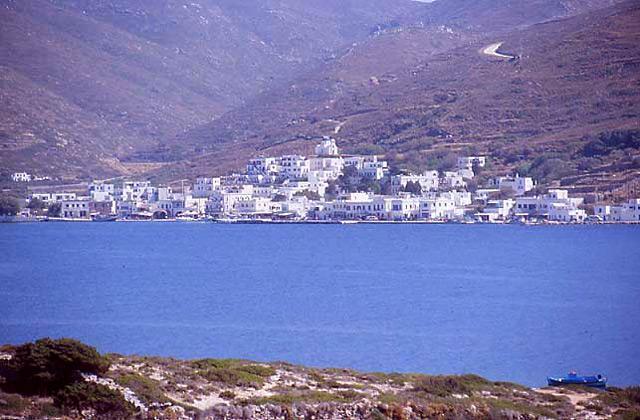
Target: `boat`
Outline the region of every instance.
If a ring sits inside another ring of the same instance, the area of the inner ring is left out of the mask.
[[[92,218],[92,221],[97,222],[113,222],[117,220],[117,216],[113,215],[97,215]]]
[[[553,386],[579,385],[602,389],[606,388],[607,379],[600,374],[592,376],[585,376],[579,375],[575,372],[570,372],[567,376],[563,377],[547,377],[548,385]]]

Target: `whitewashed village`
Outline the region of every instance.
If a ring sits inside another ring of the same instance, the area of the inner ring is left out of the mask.
[[[18,217],[24,220],[101,221],[178,220],[186,221],[203,220],[232,223],[296,222],[315,223],[399,222],[434,223],[450,222],[473,223],[601,223],[640,222],[640,199],[633,199],[622,205],[595,204],[591,215],[584,208],[584,197],[571,197],[566,189],[550,189],[545,193],[535,193],[536,184],[534,179],[516,174],[492,178],[484,185],[470,186],[479,171],[487,165],[487,158],[482,156],[459,156],[456,170],[439,172],[432,169],[419,174],[405,173],[392,174],[387,162],[374,155],[342,155],[334,139],[326,137],[315,148],[315,156],[287,155],[276,157],[257,157],[249,161],[245,172],[221,177],[199,177],[192,183],[184,181],[178,190],[146,181],[118,180],[95,180],[89,184],[86,195],[66,191],[32,192]],[[28,182],[32,179],[28,173],[16,173],[13,177],[16,182]]]

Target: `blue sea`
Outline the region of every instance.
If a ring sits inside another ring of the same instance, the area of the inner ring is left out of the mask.
[[[640,226],[500,226],[478,225],[232,225],[166,222],[162,223],[49,223],[0,225],[0,343],[21,343],[45,336],[78,338],[103,352],[171,356],[182,358],[227,357],[375,371],[444,374],[476,373],[493,380],[509,380],[532,386],[544,385],[546,376],[574,371],[606,374],[613,385],[640,384]]]

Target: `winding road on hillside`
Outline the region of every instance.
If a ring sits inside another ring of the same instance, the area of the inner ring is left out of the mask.
[[[498,52],[499,48],[502,46],[503,42],[498,42],[489,45],[485,47],[482,51],[483,54],[495,57],[510,59],[512,59],[516,58],[515,56],[511,55],[509,55]]]

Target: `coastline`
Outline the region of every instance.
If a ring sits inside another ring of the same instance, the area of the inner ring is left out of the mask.
[[[364,372],[340,368],[314,368],[282,362],[259,362],[237,359],[207,359],[185,360],[163,357],[110,354],[100,355],[90,346],[88,350],[108,364],[108,368],[98,373],[83,373],[77,380],[85,387],[108,390],[110,398],[119,398],[130,411],[130,417],[165,419],[217,418],[276,419],[306,418],[327,419],[346,418],[361,419],[474,418],[504,418],[519,419],[552,418],[599,419],[638,414],[640,402],[634,400],[638,387],[602,391],[583,387],[560,388],[556,387],[532,388],[513,383],[491,381],[473,374],[451,375],[430,375],[415,373]],[[13,401],[13,406],[0,404],[0,415],[12,418],[39,417],[46,411],[75,418],[85,418],[87,409],[97,411],[93,414],[114,415],[91,407],[91,401],[75,401],[86,410],[80,411],[59,404],[59,400],[12,393],[2,390],[0,399]],[[7,366],[16,355],[17,346],[0,346],[0,367]],[[67,353],[71,345],[85,346],[74,340],[47,340],[51,350],[57,342],[63,342]]]
[[[144,223],[173,223],[226,224],[257,224],[280,225],[499,225],[522,226],[585,226],[640,225],[638,221],[615,221],[585,222],[581,223],[575,222],[548,221],[534,222],[511,222],[507,221],[491,222],[444,220],[405,220],[401,221],[383,220],[275,220],[249,219],[162,219],[146,220],[120,219],[109,221],[105,221],[86,219],[58,218],[17,218],[5,217],[0,219],[0,224],[24,224],[47,223]]]

